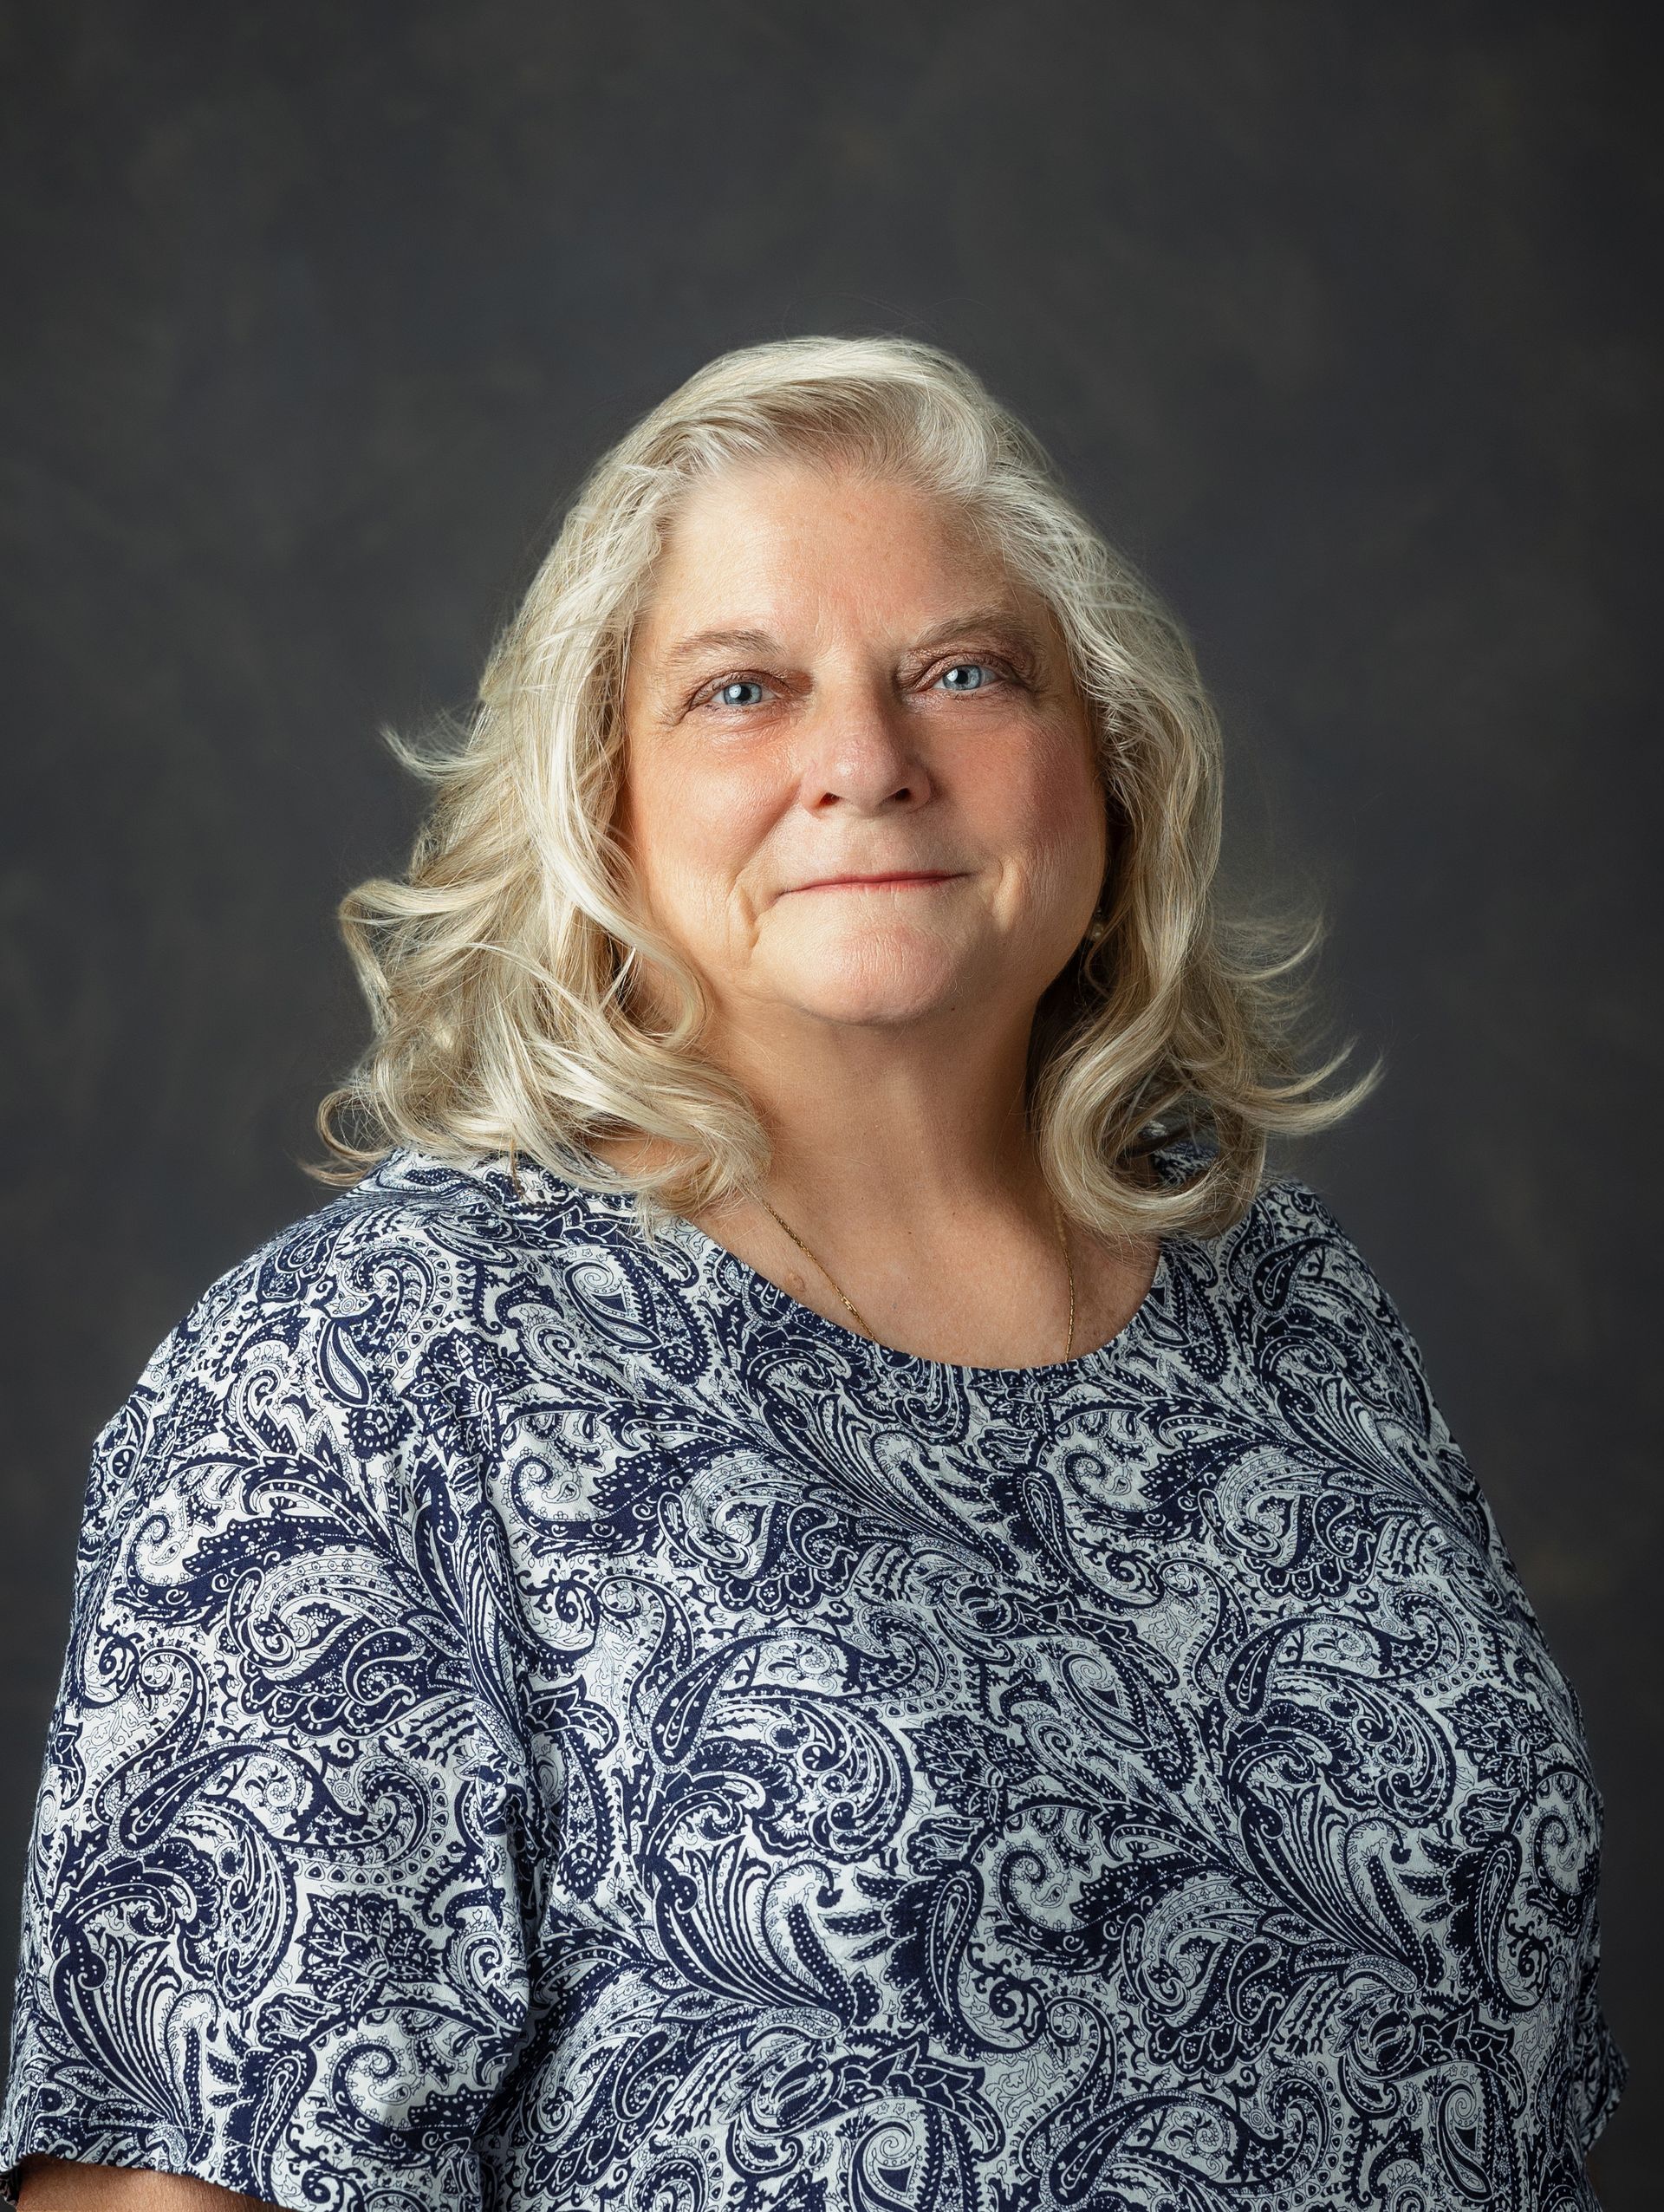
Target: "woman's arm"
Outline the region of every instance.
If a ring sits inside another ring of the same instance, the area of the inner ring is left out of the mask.
[[[34,2153],[21,2164],[17,2202],[20,2212],[235,2212],[263,2205],[265,2201],[237,2193],[202,2179],[147,2170],[110,2167]]]
[[[414,1220],[369,1196],[309,1216],[222,1277],[171,1332],[94,1446],[77,1551],[69,1635],[28,1853],[10,2086],[0,2115],[0,2173],[36,2152],[109,2173],[44,2173],[28,2187],[27,2212],[102,2205],[201,2211],[324,2201],[332,2190],[426,2212],[481,2212],[476,2131],[530,2031],[530,1916],[521,1909],[544,1831],[539,1781],[515,1734],[520,1644],[497,1619],[491,1503],[470,1504],[460,1461],[476,1445],[445,1357],[466,1323],[469,1284],[440,1278],[445,1254]],[[387,1311],[387,1280],[432,1285],[422,1317],[442,1347],[432,1367],[407,1361]],[[154,2158],[190,2173],[148,2177]]]

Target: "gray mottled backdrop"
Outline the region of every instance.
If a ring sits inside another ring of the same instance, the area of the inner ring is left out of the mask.
[[[902,330],[957,349],[1040,430],[1093,510],[1187,618],[1228,725],[1233,864],[1323,900],[1331,1031],[1388,1058],[1387,1083],[1349,1124],[1298,1155],[1399,1300],[1586,1713],[1608,1808],[1606,1990],[1633,2080],[1599,2161],[1608,2204],[1642,2207],[1661,2062],[1654,1844],[1661,1812],[1658,874],[1661,784],[1654,539],[1659,436],[1657,75],[1634,19],[1606,5],[1349,7],[1334,0],[937,7],[866,0],[493,0],[158,5],[62,0],[3,12],[4,646],[0,1050],[5,1120],[0,1923],[10,1951],[42,1734],[62,1658],[87,1449],[153,1346],[211,1278],[324,1195],[299,1173],[315,1100],[355,1051],[363,1025],[330,912],[348,883],[402,854],[414,804],[375,732],[466,698],[491,632],[582,467],[647,405],[721,348],[793,332]]]

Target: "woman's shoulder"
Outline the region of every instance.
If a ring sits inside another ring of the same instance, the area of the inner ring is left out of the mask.
[[[1403,1330],[1394,1304],[1368,1258],[1342,1219],[1334,1201],[1320,1185],[1293,1171],[1269,1174],[1261,1183],[1245,1226],[1250,1228],[1254,1242],[1278,1258],[1284,1268],[1297,1273],[1306,1288],[1325,1285],[1332,1292],[1364,1302]]]
[[[279,1229],[210,1282],[156,1344],[116,1421],[185,1400],[205,1418],[209,1401],[252,1405],[251,1392],[299,1419],[322,1407],[341,1414],[352,1435],[367,1446],[397,1421],[393,1402],[433,1389],[432,1378],[488,1356],[497,1305],[508,1285],[575,1226],[575,1206],[533,1207],[517,1202],[514,1181],[487,1158],[466,1166],[404,1146],[387,1153],[362,1179]]]
[[[233,1471],[309,1495],[321,1486],[380,1526],[407,1518],[444,1470],[470,1455],[525,1384],[528,1357],[521,1305],[539,1308],[538,1343],[569,1362],[582,1357],[583,1331],[557,1310],[571,1304],[562,1270],[539,1264],[539,1255],[575,1229],[576,1202],[538,1207],[517,1202],[513,1182],[487,1161],[472,1168],[402,1148],[388,1154],[359,1181],[279,1229],[211,1282],[168,1328],[94,1439],[84,1501],[82,1550],[100,1557],[142,1510],[198,1527],[235,1519]]]
[[[302,1299],[315,1308],[336,1304],[350,1308],[366,1288],[366,1272],[406,1264],[432,1270],[429,1278],[436,1290],[454,1278],[459,1262],[484,1269],[504,1264],[514,1236],[515,1221],[492,1175],[408,1147],[397,1147],[383,1156],[361,1179],[274,1232],[214,1279],[192,1311],[211,1314],[233,1303]]]
[[[1227,1308],[1238,1334],[1264,1350],[1269,1339],[1329,1344],[1355,1377],[1413,1399],[1422,1427],[1432,1418],[1423,1356],[1395,1301],[1321,1185],[1298,1172],[1279,1168],[1263,1174],[1250,1199],[1226,1228],[1212,1238],[1179,1239],[1196,1278],[1206,1279],[1214,1306]],[[1163,1144],[1153,1156],[1157,1173],[1167,1183],[1185,1182],[1206,1169],[1213,1152],[1199,1141],[1183,1137]]]
[[[1326,1254],[1331,1265],[1368,1271],[1367,1262],[1320,1187],[1287,1169],[1266,1169],[1231,1226],[1212,1242],[1222,1249],[1246,1243],[1254,1247],[1287,1247],[1315,1262]],[[1176,1136],[1150,1147],[1147,1158],[1156,1181],[1168,1186],[1186,1184],[1204,1174],[1218,1156],[1213,1148],[1197,1137]]]
[[[1265,1177],[1242,1228],[1246,1256],[1236,1272],[1251,1278],[1263,1323],[1292,1347],[1313,1374],[1335,1368],[1382,1410],[1389,1409],[1423,1438],[1450,1441],[1432,1390],[1425,1356],[1397,1300],[1344,1222],[1331,1197],[1318,1184],[1295,1172],[1282,1172]]]

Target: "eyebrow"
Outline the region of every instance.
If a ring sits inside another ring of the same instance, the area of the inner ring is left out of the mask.
[[[1038,653],[1043,644],[1032,624],[1013,607],[997,604],[966,611],[932,628],[915,641],[914,650],[926,650],[948,641],[955,636],[978,630],[1000,639],[1011,646]]]
[[[776,642],[769,633],[752,628],[714,628],[702,631],[679,641],[661,656],[662,664],[668,668],[678,667],[707,652],[722,648],[766,650]]]
[[[997,605],[967,610],[931,628],[913,641],[909,651],[924,652],[972,630],[997,635],[1012,647],[1038,654],[1042,645],[1030,623],[1011,607]],[[710,628],[681,640],[661,655],[661,665],[668,673],[708,653],[721,649],[769,651],[777,647],[777,641],[767,631],[751,628]]]

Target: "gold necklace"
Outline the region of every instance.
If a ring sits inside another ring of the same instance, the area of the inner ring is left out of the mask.
[[[825,1277],[862,1332],[876,1343],[876,1334],[862,1317],[831,1272],[777,1211],[759,1192],[757,1200],[790,1239],[797,1246]],[[1053,1195],[1054,1219],[1067,1270],[1069,1298],[1068,1331],[1063,1359],[1067,1361],[1071,1355],[1076,1317],[1076,1284],[1069,1241],[1062,1210]]]

